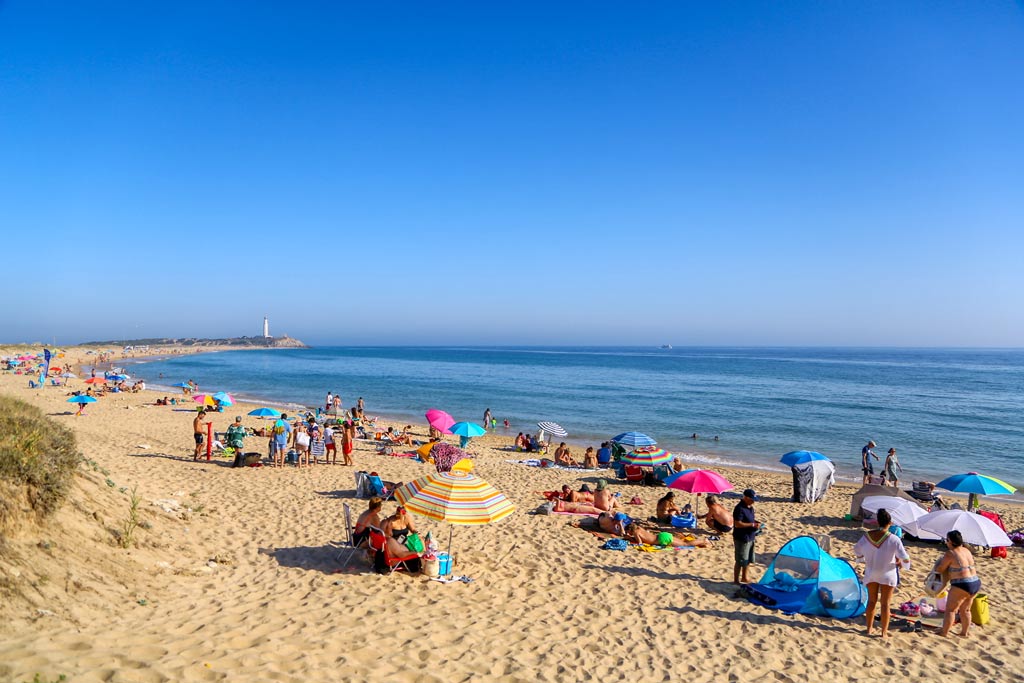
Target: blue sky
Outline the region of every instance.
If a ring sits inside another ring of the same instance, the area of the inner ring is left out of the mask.
[[[5,306],[0,341],[81,341],[98,338],[256,335],[266,314],[273,329],[315,343],[629,344],[1024,346],[1024,6],[1020,3],[909,2],[423,3],[63,3],[8,0],[0,6],[0,227],[8,244],[0,279]]]

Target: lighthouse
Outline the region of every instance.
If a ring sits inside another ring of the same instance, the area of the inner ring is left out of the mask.
[[[265,315],[263,323],[263,338],[270,338],[269,329],[269,324],[268,319]]]

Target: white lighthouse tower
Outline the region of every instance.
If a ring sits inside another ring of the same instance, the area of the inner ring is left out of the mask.
[[[263,323],[263,338],[270,338],[269,329],[269,324],[268,319],[265,315]]]

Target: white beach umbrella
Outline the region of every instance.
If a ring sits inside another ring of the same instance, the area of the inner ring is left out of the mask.
[[[981,515],[962,510],[940,510],[926,514],[918,519],[915,524],[922,531],[938,534],[942,539],[950,530],[959,530],[966,544],[990,547],[1008,546],[1012,545],[1008,535],[993,522]]]
[[[881,509],[885,509],[890,515],[894,524],[907,528],[929,512],[919,505],[908,500],[891,496],[867,496],[861,503],[861,508],[876,514]]]

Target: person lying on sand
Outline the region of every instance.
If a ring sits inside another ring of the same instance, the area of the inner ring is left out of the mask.
[[[625,529],[624,538],[632,543],[665,546],[673,544],[673,538],[671,534],[667,532],[654,532],[641,527],[635,523],[631,523]]]

